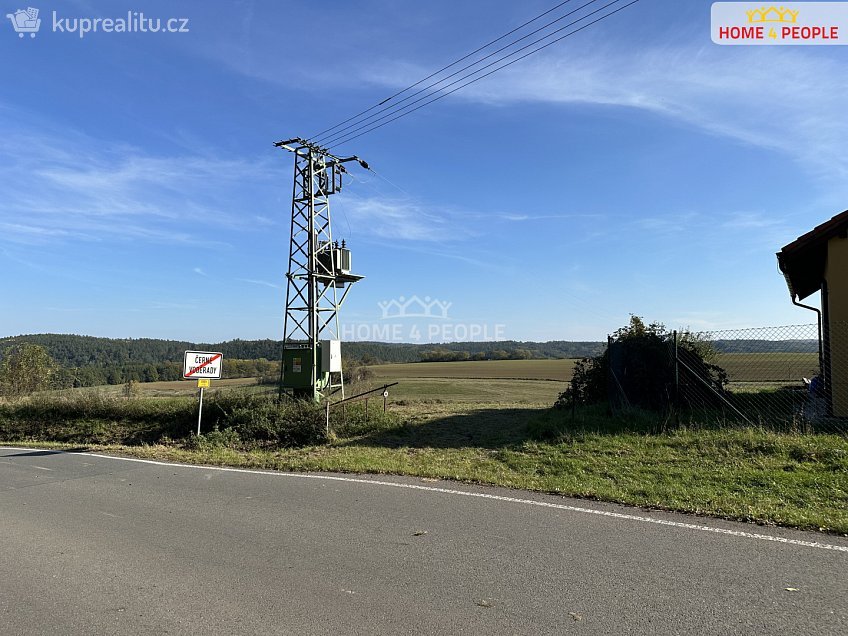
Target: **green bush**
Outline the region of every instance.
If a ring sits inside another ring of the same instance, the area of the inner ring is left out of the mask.
[[[608,403],[613,406],[625,406],[656,411],[666,410],[674,400],[675,384],[674,339],[661,323],[645,324],[640,317],[632,315],[629,325],[618,329],[613,335],[609,345],[602,355],[580,360],[575,364],[571,385],[559,397],[555,404],[556,408],[566,408],[572,405]],[[686,387],[680,399],[693,400],[700,405],[718,403],[727,382],[725,371],[711,362],[715,353],[709,344],[688,333],[681,333],[677,339],[677,354],[680,364],[677,371],[680,385]]]
[[[244,442],[257,442],[261,444],[283,447],[295,447],[322,443],[326,441],[326,421],[323,406],[304,400],[295,400],[280,402],[268,395],[234,391],[216,394],[209,403],[209,412],[217,425],[221,427],[234,429]]]
[[[212,431],[205,434],[193,435],[186,441],[185,447],[194,450],[207,451],[224,448],[228,448],[237,449],[241,447],[241,439],[237,432],[233,429],[219,430],[216,425]]]
[[[129,444],[154,443],[164,436],[179,438],[191,431],[192,421],[196,421],[196,403],[189,399],[149,400],[128,400],[95,391],[73,392],[49,395],[43,394],[0,403],[0,437],[9,440],[32,440],[90,443],[124,443]]]

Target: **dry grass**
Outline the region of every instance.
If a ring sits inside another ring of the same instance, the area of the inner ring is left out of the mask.
[[[377,387],[384,383],[399,382],[397,386],[389,388],[390,403],[463,405],[470,404],[517,404],[539,406],[551,406],[565,387],[566,383],[543,380],[516,380],[455,378],[451,379],[437,378],[419,378],[398,376],[390,377],[382,381],[377,379],[367,385]],[[361,390],[357,387],[350,392]]]
[[[140,383],[135,385],[138,397],[169,397],[196,396],[199,391],[196,380],[179,380],[177,381],[167,381]],[[211,380],[211,387],[205,390],[206,395],[224,389],[230,389],[257,386],[258,378],[236,378],[234,379]],[[76,391],[101,393],[114,396],[123,397],[125,393],[125,384],[109,385],[62,391],[59,393],[72,393]]]
[[[378,365],[370,367],[378,378],[390,378],[397,381],[406,378],[432,378],[503,379],[548,380],[565,382],[570,380],[575,360],[571,359],[558,359],[556,360],[508,360],[449,362],[406,363]]]

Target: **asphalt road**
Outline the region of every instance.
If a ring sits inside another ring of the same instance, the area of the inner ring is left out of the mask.
[[[267,474],[134,462],[90,455],[0,448],[0,634],[33,634],[848,634],[848,539],[654,512],[521,492],[401,478]]]

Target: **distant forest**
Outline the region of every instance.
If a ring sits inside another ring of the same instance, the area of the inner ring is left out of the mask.
[[[278,376],[281,342],[272,340],[235,340],[218,343],[199,343],[154,339],[117,339],[58,334],[39,334],[0,338],[0,359],[5,350],[16,344],[25,342],[43,346],[60,368],[55,380],[56,388],[121,384],[131,381],[144,382],[178,380],[182,377],[182,363],[185,350],[221,351],[224,356],[224,378]],[[343,342],[343,352],[346,366],[415,362],[524,359],[555,359],[592,357],[602,353],[606,343],[558,341],[540,342],[502,341],[431,344],[407,344],[368,342]],[[723,353],[785,352],[789,353],[816,352],[818,345],[816,340],[720,340],[712,343],[716,350]]]
[[[60,368],[55,384],[60,388],[124,383],[132,380],[142,382],[177,380],[181,378],[184,350],[221,351],[224,356],[224,377],[260,377],[278,374],[282,343],[272,340],[235,340],[219,343],[199,343],[154,339],[117,339],[61,334],[38,334],[0,338],[0,354],[13,345],[26,342],[43,346]],[[343,353],[347,364],[352,365],[410,362],[515,359],[575,358],[597,355],[604,349],[602,343],[555,341],[542,343],[530,342],[503,341],[432,344],[406,344],[367,342],[343,342]]]

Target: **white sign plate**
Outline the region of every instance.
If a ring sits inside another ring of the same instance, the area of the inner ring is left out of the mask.
[[[183,377],[191,379],[220,379],[223,365],[223,354],[218,352],[186,351],[184,359]]]

